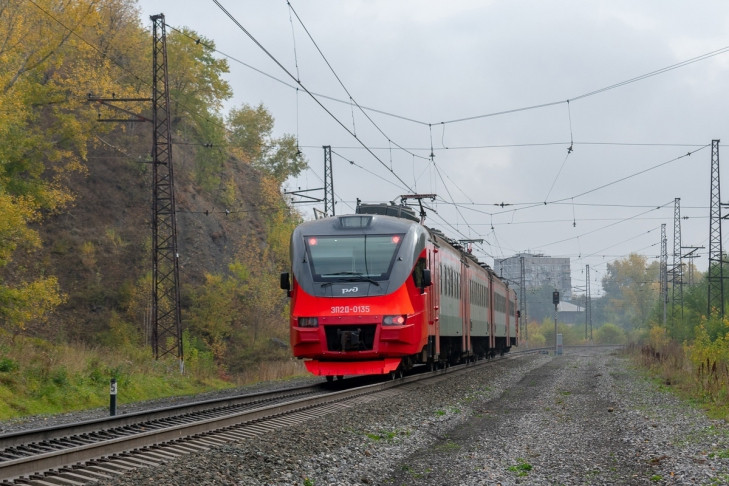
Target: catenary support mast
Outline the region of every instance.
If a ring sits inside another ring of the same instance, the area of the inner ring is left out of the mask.
[[[331,146],[323,146],[324,152],[324,211],[327,216],[335,216],[334,193],[332,166],[332,159]]]
[[[184,371],[180,303],[179,276],[172,154],[170,104],[167,62],[166,37],[164,14],[150,16],[153,23],[153,165],[153,267],[152,337],[154,351],[157,359],[173,354],[178,357],[181,371]]]
[[[721,213],[719,157],[719,140],[712,140],[711,173],[710,212],[709,264],[708,275],[708,302],[707,317],[717,312],[722,319],[724,315],[723,280],[723,257],[721,223],[722,218]]]
[[[668,274],[667,263],[668,259],[667,252],[666,223],[661,225],[661,248],[660,271],[660,292],[663,308],[663,326],[666,327],[667,314],[668,292]]]
[[[585,339],[588,339],[587,331],[588,325],[590,329],[590,333],[589,338],[592,342],[592,297],[590,294],[590,265],[585,265]]]
[[[520,301],[519,301],[521,309],[520,323],[524,332],[524,339],[528,344],[528,318],[527,314],[526,293],[525,270],[525,265],[524,258],[522,255],[520,258]]]
[[[681,249],[681,229],[680,206],[680,198],[675,198],[674,203],[674,238],[672,280],[672,321],[674,334],[678,331],[678,324],[683,324],[683,279]]]

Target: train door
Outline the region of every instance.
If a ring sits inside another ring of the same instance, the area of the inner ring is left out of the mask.
[[[489,287],[488,291],[489,299],[488,316],[489,338],[489,348],[493,356],[496,345],[495,338],[495,300],[494,277],[493,273],[489,272]]]
[[[472,355],[471,336],[472,325],[470,311],[470,277],[468,264],[463,260],[461,261],[460,282],[460,308],[462,319],[463,328],[462,339],[462,352],[464,356],[468,356]]]
[[[439,251],[437,247],[433,247],[428,250],[428,263],[432,278],[433,286],[429,289],[427,305],[428,311],[428,344],[430,357],[437,361],[440,354],[440,300],[442,285],[441,265],[440,264]]]
[[[506,289],[506,298],[505,334],[505,344],[508,349],[510,341],[512,313],[513,311],[513,302],[511,299],[512,294],[508,287]]]

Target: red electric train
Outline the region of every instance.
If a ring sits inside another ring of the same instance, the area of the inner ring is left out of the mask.
[[[518,343],[519,333],[516,293],[485,264],[481,263],[458,243],[447,238],[440,232],[422,225],[412,209],[405,205],[359,204],[355,215],[338,216],[306,222],[296,228],[291,238],[291,272],[281,273],[281,286],[290,296],[290,343],[295,357],[304,359],[309,372],[332,379],[346,375],[401,373],[420,363],[432,368],[502,354]]]

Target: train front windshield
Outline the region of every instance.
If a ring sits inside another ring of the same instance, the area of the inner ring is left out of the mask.
[[[304,238],[313,276],[315,281],[333,281],[341,279],[348,279],[365,278],[371,280],[384,280],[388,279],[398,249],[403,239],[403,235],[360,235],[351,236],[311,236]]]

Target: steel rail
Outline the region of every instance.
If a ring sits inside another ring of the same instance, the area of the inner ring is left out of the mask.
[[[237,411],[186,423],[178,423],[182,420],[195,420],[190,416],[194,412],[209,411],[212,406],[220,405],[216,410],[230,409],[230,402],[250,400],[255,397],[280,397],[291,396],[292,390],[298,395],[324,390],[321,385],[308,386],[225,399],[217,399],[185,405],[181,405],[105,419],[99,419],[86,422],[0,436],[0,445],[12,444],[32,450],[42,448],[28,438],[66,441],[72,445],[66,448],[0,462],[0,483],[12,485],[14,480],[27,485],[46,473],[58,474],[61,480],[59,472],[90,462],[88,474],[99,468],[92,461],[114,461],[131,451],[148,450],[154,446],[171,446],[178,450],[192,452],[201,446],[186,441],[198,440],[203,444],[221,439],[209,435],[216,433],[224,436],[235,428],[318,407],[324,409],[326,405],[367,396],[372,396],[389,389],[418,381],[447,379],[453,376],[493,362],[495,360],[482,360],[453,366],[443,369],[421,373],[341,391],[329,391],[325,394],[242,411]],[[114,424],[111,428],[131,427],[146,424],[147,430],[141,431],[128,430],[129,435],[105,439],[98,437],[108,431],[110,422]],[[501,359],[507,359],[537,352],[543,352],[552,348],[531,348],[512,352]],[[144,421],[149,418],[160,420],[176,418],[172,423],[153,426]],[[89,442],[88,434],[95,434],[94,442]],[[70,432],[82,435],[69,436]]]
[[[37,442],[63,438],[73,435],[96,433],[106,430],[128,427],[150,422],[198,413],[210,412],[255,403],[269,401],[287,397],[322,392],[322,388],[320,384],[267,392],[262,392],[235,397],[219,398],[143,411],[73,423],[5,434],[0,435],[0,453],[5,449]]]
[[[133,450],[174,441],[257,421],[356,397],[371,394],[419,379],[417,375],[396,380],[373,384],[348,390],[337,391],[315,397],[302,398],[286,403],[267,406],[251,410],[238,412],[194,422],[174,425],[163,428],[86,444],[74,445],[68,448],[11,460],[0,463],[0,481],[14,480],[41,472],[65,467]],[[75,440],[83,440],[82,436]]]

